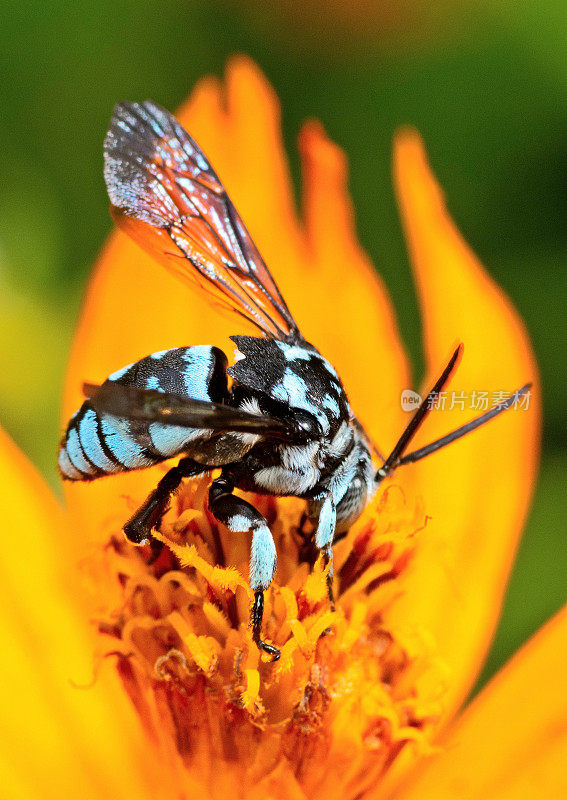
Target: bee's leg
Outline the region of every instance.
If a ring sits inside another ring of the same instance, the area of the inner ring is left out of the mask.
[[[265,518],[248,502],[232,494],[234,484],[229,475],[225,473],[212,482],[209,493],[209,507],[214,516],[231,531],[238,533],[250,532],[252,536],[250,567],[250,585],[254,593],[254,602],[251,614],[251,622],[253,639],[258,648],[270,654],[273,661],[279,660],[280,649],[261,640],[261,630],[264,602],[264,592],[269,586],[275,573],[277,562],[275,544]]]
[[[152,529],[158,526],[169,506],[170,497],[178,488],[183,478],[193,477],[206,471],[207,467],[188,458],[182,458],[177,465],[168,471],[142,505],[124,526],[124,532],[129,540],[136,544],[144,544],[149,541]]]
[[[322,551],[325,563],[325,566],[329,566],[329,570],[327,576],[327,589],[330,603],[333,610],[335,606],[335,602],[333,590],[333,551],[332,547],[336,525],[336,508],[331,494],[327,494],[320,508],[315,535],[315,545]]]

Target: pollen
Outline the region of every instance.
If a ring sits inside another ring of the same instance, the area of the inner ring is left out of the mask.
[[[312,527],[305,518],[303,502],[296,499],[250,496],[273,530],[279,559],[275,579],[265,598],[263,637],[282,650],[280,660],[272,662],[254,646],[248,622],[253,595],[248,584],[250,537],[231,533],[213,519],[206,506],[208,479],[189,482],[179,492],[150,545],[138,548],[128,543],[120,531],[111,531],[97,569],[105,569],[108,605],[98,620],[99,653],[107,669],[114,663],[127,692],[155,746],[157,759],[178,778],[180,798],[197,791],[199,797],[260,797],[361,798],[367,794],[405,748],[427,749],[428,732],[438,716],[441,682],[428,637],[418,631],[397,631],[388,624],[388,610],[401,592],[398,577],[407,566],[427,522],[421,502],[410,503],[395,484],[381,494],[334,549],[334,610],[327,599],[327,571],[312,541]]]

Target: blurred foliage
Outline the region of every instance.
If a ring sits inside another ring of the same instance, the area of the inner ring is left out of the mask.
[[[299,187],[295,137],[304,118],[316,115],[350,156],[352,190],[360,238],[389,286],[419,376],[421,369],[419,316],[394,200],[390,172],[392,133],[399,124],[414,124],[424,136],[435,172],[445,189],[451,211],[468,241],[515,303],[530,329],[542,371],[546,414],[543,470],[536,504],[511,585],[503,624],[487,669],[491,671],[563,601],[567,554],[563,532],[565,513],[559,514],[567,457],[567,394],[564,323],[567,294],[567,64],[564,53],[567,36],[567,6],[562,0],[471,2],[403,3],[403,14],[390,1],[387,15],[365,14],[363,1],[356,2],[360,18],[351,29],[336,6],[309,0],[309,16],[291,13],[292,3],[276,4],[178,0],[102,0],[69,4],[60,0],[3,0],[0,42],[4,65],[0,73],[0,342],[0,418],[55,486],[54,454],[59,433],[58,404],[67,351],[89,269],[110,226],[102,177],[102,139],[115,101],[150,97],[173,110],[203,73],[220,73],[229,54],[244,51],[261,64],[282,102],[284,134],[296,183]]]
[[[479,683],[480,686],[496,671],[506,657],[510,656],[546,620],[565,603],[565,579],[567,560],[567,537],[563,534],[567,517],[567,495],[564,490],[567,467],[567,454],[558,452],[545,457],[542,462],[540,477],[529,524],[522,539],[497,635]]]

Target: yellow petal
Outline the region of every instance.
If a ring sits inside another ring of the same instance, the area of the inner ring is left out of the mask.
[[[303,202],[308,250],[307,263],[315,274],[315,280],[306,292],[300,275],[292,288],[298,306],[302,301],[303,309],[301,318],[306,326],[316,322],[312,339],[337,367],[355,411],[380,448],[386,450],[394,442],[402,422],[399,401],[400,392],[409,382],[409,369],[398,331],[393,309],[384,287],[357,239],[352,206],[347,187],[348,172],[345,154],[326,136],[319,123],[309,122],[302,129],[299,143],[303,170]]]
[[[389,300],[356,239],[347,185],[347,169],[343,153],[327,139],[319,125],[310,124],[304,129],[300,142],[304,179],[305,229],[296,216],[289,172],[281,137],[277,96],[258,68],[249,60],[240,56],[229,63],[225,85],[209,78],[201,82],[178,115],[209,156],[265,258],[306,338],[321,348],[341,374],[355,411],[384,448],[402,425],[398,399],[401,388],[407,384],[407,367]],[[82,381],[101,381],[114,370],[156,350],[202,343],[216,344],[232,354],[229,334],[243,332],[238,317],[222,316],[208,306],[205,299],[182,285],[122,234],[113,234],[101,257],[89,288],[68,371],[65,404],[66,419],[80,405]],[[66,494],[69,506],[86,539],[104,539],[128,517],[132,509],[157,482],[160,470],[149,470],[84,485],[69,485]]]
[[[442,743],[443,751],[432,759],[396,796],[404,800],[441,800],[458,798],[462,800],[525,800],[529,798],[562,798],[567,796],[567,693],[565,689],[565,664],[567,657],[567,606],[525,646],[474,701],[456,725],[449,730]]]
[[[425,497],[427,512],[432,518],[422,538],[413,566],[404,578],[405,595],[394,611],[397,618],[434,635],[439,657],[446,662],[451,674],[447,702],[447,714],[462,702],[476,679],[499,616],[503,593],[531,497],[537,465],[540,422],[540,398],[537,367],[527,334],[510,301],[489,277],[450,219],[440,190],[428,166],[422,142],[414,131],[402,131],[397,137],[395,149],[395,182],[423,314],[428,388],[440,374],[456,341],[464,341],[464,357],[449,390],[465,394],[466,410],[456,409],[433,412],[421,431],[419,445],[434,440],[481,412],[469,409],[473,392],[487,392],[491,402],[495,392],[512,392],[528,381],[534,382],[528,410],[512,410],[480,430],[417,464],[402,477],[407,486],[413,479],[417,492]]]
[[[0,483],[3,499],[3,536],[0,582],[2,589],[2,612],[0,616],[0,640],[4,644],[0,666],[0,727],[2,734],[0,770],[3,792],[13,800],[68,797],[86,800],[110,797],[153,797],[152,788],[157,787],[157,771],[152,768],[150,749],[113,669],[103,668],[91,688],[79,688],[72,681],[87,684],[93,675],[92,648],[84,620],[80,623],[73,597],[77,578],[64,549],[66,523],[56,502],[35,471],[8,438],[0,430]]]

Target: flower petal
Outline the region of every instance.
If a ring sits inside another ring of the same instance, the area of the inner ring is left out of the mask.
[[[407,788],[402,788],[396,796],[403,799],[442,800],[446,798],[498,800],[523,800],[527,798],[559,798],[567,796],[567,694],[565,690],[565,663],[567,656],[567,606],[523,647],[473,702],[456,725],[449,730],[442,743],[443,751],[428,763],[417,778],[412,777]]]
[[[104,668],[92,688],[79,688],[71,682],[88,683],[93,671],[92,645],[75,612],[76,571],[71,567],[66,552],[61,550],[65,524],[61,511],[40,478],[6,435],[0,430],[0,484],[4,498],[3,515],[4,535],[0,565],[0,583],[2,587],[2,613],[0,617],[0,641],[4,642],[0,673],[0,727],[3,733],[0,773],[11,798],[76,798],[128,797],[131,791],[141,798],[154,796],[150,776],[158,778],[138,722],[113,671]]]
[[[347,187],[348,170],[345,155],[326,135],[319,123],[311,122],[305,125],[300,136],[304,188],[303,201],[309,262],[315,274],[315,280],[310,293],[304,291],[300,275],[295,283],[295,294],[303,293],[305,327],[316,316],[317,328],[312,337],[338,368],[356,413],[382,450],[387,450],[397,436],[403,422],[399,404],[400,391],[409,382],[409,366],[401,343],[393,309],[384,287],[356,237],[353,211]]]
[[[428,166],[423,145],[415,131],[401,131],[395,145],[395,181],[423,314],[428,388],[441,371],[456,340],[465,342],[464,357],[449,389],[464,394],[467,410],[449,409],[432,413],[420,435],[421,444],[435,439],[480,413],[469,406],[473,392],[510,393],[529,381],[534,382],[528,410],[514,409],[475,433],[415,465],[402,479],[408,484],[413,480],[416,490],[425,498],[427,511],[432,517],[412,567],[407,574],[404,597],[394,611],[397,616],[435,636],[438,656],[446,662],[451,672],[447,701],[447,714],[463,701],[476,678],[498,620],[503,594],[531,497],[537,465],[540,422],[540,398],[537,367],[526,331],[509,300],[489,277],[456,228],[446,210],[442,194]]]
[[[211,159],[271,269],[306,337],[321,348],[342,375],[356,412],[384,448],[400,428],[399,392],[406,383],[408,370],[388,298],[356,240],[347,185],[347,170],[343,153],[327,139],[319,125],[307,124],[300,141],[303,167],[306,229],[298,222],[280,129],[278,100],[262,73],[250,60],[240,56],[229,63],[225,87],[212,78],[203,80],[178,115]],[[228,337],[243,327],[236,317],[223,317],[209,307],[204,299],[186,289],[121,234],[114,234],[102,255],[89,288],[72,355],[67,380],[65,412],[70,415],[80,403],[82,381],[101,381],[112,371],[155,350],[197,343],[213,343],[232,353]],[[115,500],[121,495],[141,499],[157,481],[155,469],[85,485],[68,486],[68,502],[89,538],[106,537],[110,524],[129,515]]]

